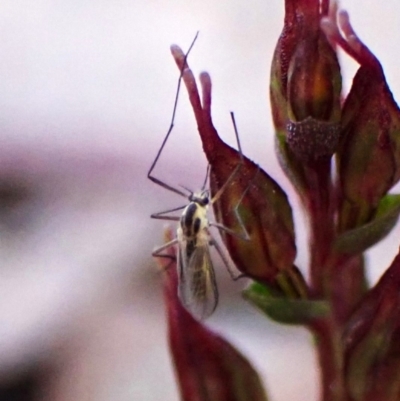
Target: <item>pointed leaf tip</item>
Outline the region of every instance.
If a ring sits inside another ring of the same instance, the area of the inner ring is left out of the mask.
[[[355,254],[363,252],[383,239],[394,227],[398,220],[400,212],[400,195],[393,195],[389,194],[382,198],[382,199],[378,205],[375,217],[369,222],[356,228],[343,232],[335,241],[334,246],[337,251],[342,253]]]

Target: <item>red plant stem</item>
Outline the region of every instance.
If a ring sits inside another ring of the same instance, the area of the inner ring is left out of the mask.
[[[309,189],[307,207],[310,220],[310,251],[311,259],[310,264],[312,296],[318,299],[327,299],[330,303],[332,311],[329,316],[316,322],[311,329],[316,338],[316,345],[321,372],[322,396],[322,401],[347,401],[343,370],[344,362],[341,341],[341,319],[337,319],[336,311],[340,309],[341,300],[335,297],[335,271],[336,259],[332,254],[332,245],[334,237],[334,218],[333,191],[330,176],[330,161],[318,161],[313,165],[308,166],[306,171]]]
[[[326,278],[326,263],[329,258],[334,233],[333,226],[332,195],[332,186],[330,180],[330,161],[322,161],[306,167],[306,173],[309,190],[307,195],[307,207],[310,220],[310,227],[311,231],[310,246],[311,264],[310,268],[311,274],[311,286],[313,295],[318,298],[327,297],[328,285]]]
[[[321,371],[321,401],[351,401],[346,391],[343,370],[343,355],[340,338],[340,332],[332,317],[320,320],[313,325],[312,330],[316,340],[316,346],[319,364]]]

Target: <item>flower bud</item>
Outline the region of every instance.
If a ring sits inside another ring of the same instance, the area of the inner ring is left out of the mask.
[[[340,101],[341,81],[340,70],[335,51],[331,46],[319,26],[322,13],[319,0],[286,0],[285,24],[276,48],[272,65],[270,94],[274,123],[278,137],[284,136],[285,141],[279,140],[278,145],[281,160],[294,157],[302,161],[313,161],[331,157],[338,145],[340,132]],[[292,162],[284,162],[283,170],[296,169],[287,175],[297,177],[300,182],[304,180],[304,175],[301,171],[301,166],[297,166]]]
[[[332,120],[338,122],[340,116],[339,109],[340,82],[336,82],[337,78],[334,74],[339,72],[339,66],[336,58],[336,54],[327,41],[324,35],[318,30],[315,34],[315,38],[309,37],[299,42],[289,64],[287,89],[288,105],[288,112],[289,116],[292,121],[302,121],[308,118],[327,122]]]
[[[211,115],[211,81],[209,75],[205,73],[201,74],[202,94],[201,102],[194,77],[191,71],[186,67],[183,77],[195,115],[204,151],[210,165],[210,194],[215,195],[232,177],[233,172],[239,164],[241,165],[231,182],[223,191],[218,200],[213,204],[216,221],[239,235],[220,233],[231,257],[240,271],[248,276],[277,288],[288,287],[284,292],[302,296],[306,293],[304,280],[300,279],[293,264],[296,254],[294,226],[291,207],[284,191],[271,177],[258,166],[222,141],[213,125]],[[176,62],[181,70],[186,62],[182,51],[174,45],[172,49]],[[246,240],[239,237],[244,235],[246,230],[251,239]]]
[[[376,58],[357,36],[351,27],[347,13],[341,12],[339,16],[339,25],[345,36],[341,36],[335,21],[327,20],[323,21],[323,26],[329,37],[339,45],[361,65],[353,80],[353,84],[344,104],[342,116],[342,142],[337,154],[338,164],[338,172],[341,197],[339,220],[339,231],[345,231],[362,225],[373,219],[379,203],[389,190],[400,178],[400,111],[394,100],[386,81],[381,65]]]

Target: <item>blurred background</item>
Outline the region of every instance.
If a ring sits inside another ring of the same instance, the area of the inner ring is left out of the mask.
[[[162,242],[163,222],[149,219],[151,213],[180,205],[181,199],[148,181],[146,175],[170,123],[178,73],[168,48],[174,42],[186,50],[198,29],[201,33],[189,59],[195,74],[207,69],[213,80],[213,119],[220,134],[229,144],[235,144],[229,111],[234,110],[244,152],[270,173],[288,191],[293,207],[298,206],[296,196],[278,168],[273,149],[273,135],[268,96],[269,69],[273,51],[282,26],[284,1],[194,0],[145,1],[135,0],[54,0],[3,0],[0,4],[0,392],[0,400],[106,401],[175,400],[179,399],[167,348],[160,275],[150,255],[153,248]],[[271,323],[241,300],[239,293],[245,282],[233,283],[221,265],[217,265],[221,303],[207,324],[233,342],[259,369],[272,400],[312,401],[318,398],[318,374],[309,334],[305,330]],[[380,3],[370,0],[342,0],[341,6],[349,11],[354,28],[381,61],[395,98],[399,99],[398,50],[400,42],[400,7],[397,0]],[[201,185],[207,167],[186,93],[182,90],[175,129],[154,174],[172,184],[182,184],[195,189]],[[397,227],[384,243],[369,253],[369,277],[374,283],[397,252],[399,231]],[[299,249],[297,263],[303,270],[307,263],[305,221],[297,211],[295,215]],[[357,66],[341,53],[346,93]]]

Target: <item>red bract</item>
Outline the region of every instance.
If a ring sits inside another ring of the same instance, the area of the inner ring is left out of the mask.
[[[354,399],[369,400],[397,400],[400,393],[400,383],[398,379],[400,364],[400,254],[398,254],[390,267],[376,285],[369,292],[362,301],[347,323],[343,337],[345,352],[346,383],[350,394]]]
[[[330,38],[340,46],[361,65],[354,78],[351,90],[344,104],[342,122],[342,141],[338,154],[338,170],[340,183],[341,205],[339,230],[344,231],[364,224],[372,219],[382,198],[399,179],[400,175],[400,111],[386,82],[382,67],[378,60],[361,41],[351,27],[347,13],[341,12],[339,16],[339,23],[346,37],[342,37],[334,21],[330,20],[324,21],[324,27]]]
[[[267,397],[257,373],[244,356],[239,353],[232,345],[197,321],[191,315],[181,304],[177,294],[177,279],[176,262],[165,259],[160,263],[165,270],[164,285],[164,291],[167,308],[169,343],[180,388],[182,401],[267,401]],[[170,249],[169,256],[174,257],[175,251]]]

